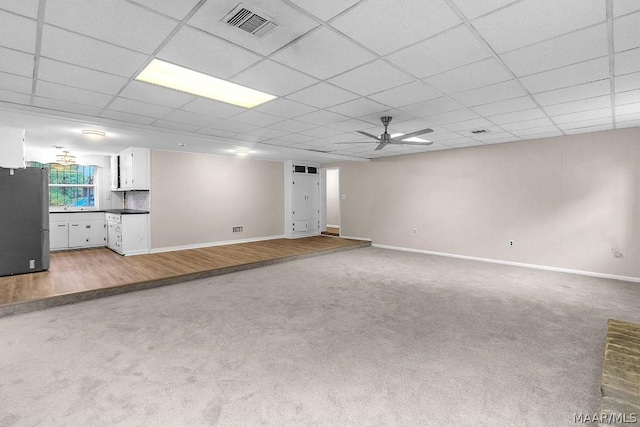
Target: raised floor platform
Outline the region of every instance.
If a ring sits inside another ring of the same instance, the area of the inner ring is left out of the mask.
[[[51,268],[46,272],[0,277],[0,317],[23,313],[103,297],[248,269],[315,255],[369,246],[371,242],[323,236],[295,239],[279,239],[135,256],[125,257],[103,248],[55,252],[51,254]]]

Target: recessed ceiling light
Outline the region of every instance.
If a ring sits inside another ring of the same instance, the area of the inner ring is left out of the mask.
[[[85,129],[80,132],[84,135],[84,136],[94,138],[104,138],[106,137],[106,133],[104,131],[98,130],[89,129]]]
[[[249,155],[250,154],[250,150],[247,148],[239,148],[235,150],[236,155],[237,155],[241,157],[245,157]]]
[[[141,81],[211,99],[247,108],[251,108],[277,98],[276,96],[265,93],[223,80],[198,72],[159,60],[154,58],[149,65],[134,79]]]

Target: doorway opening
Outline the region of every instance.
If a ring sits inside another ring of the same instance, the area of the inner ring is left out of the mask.
[[[323,234],[335,236],[340,236],[340,200],[339,177],[339,169],[334,168],[332,169],[326,169],[326,198],[325,202],[326,210],[326,229],[323,230]]]

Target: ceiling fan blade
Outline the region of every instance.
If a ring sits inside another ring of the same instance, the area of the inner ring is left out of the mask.
[[[393,144],[402,145],[412,145],[425,146],[432,145],[433,143],[433,141],[426,142],[422,142],[402,141],[393,141]]]
[[[405,139],[407,139],[420,135],[433,132],[433,129],[427,128],[428,129],[424,129],[408,133],[409,134],[402,135],[392,138],[395,141],[401,141]]]
[[[369,137],[374,139],[378,141],[380,141],[380,138],[376,136],[366,132],[362,131],[356,131],[361,134]]]
[[[374,141],[353,141],[349,142],[336,142],[336,144],[368,144],[377,143]]]
[[[380,143],[375,149],[374,151],[376,151],[380,150],[386,146],[388,144],[386,143]]]

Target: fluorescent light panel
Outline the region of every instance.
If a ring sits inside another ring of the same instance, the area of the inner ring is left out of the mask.
[[[246,108],[252,108],[276,98],[275,96],[239,85],[156,59],[153,59],[149,65],[137,76],[136,80],[184,92]]]

